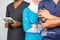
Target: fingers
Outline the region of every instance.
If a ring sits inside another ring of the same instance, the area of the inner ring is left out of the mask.
[[[39,16],[39,18],[43,18],[43,16]]]
[[[43,16],[42,12],[43,14],[43,10],[39,10],[41,11],[38,13],[39,18],[42,18]]]
[[[39,10],[39,12],[45,11],[43,10]]]
[[[37,24],[33,24],[31,25],[33,28],[37,28],[39,26]]]
[[[14,20],[14,24],[11,24],[12,27],[16,27],[16,22]]]

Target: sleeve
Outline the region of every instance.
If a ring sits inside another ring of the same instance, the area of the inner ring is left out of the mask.
[[[25,11],[24,9],[23,14],[23,28],[25,32],[31,28],[32,27],[29,21],[29,18],[27,17],[29,17],[26,9]]]
[[[8,7],[7,5],[6,12],[6,17],[9,17],[10,14],[9,13]]]
[[[40,1],[38,5],[38,11],[42,9],[44,7],[43,2],[44,1]]]

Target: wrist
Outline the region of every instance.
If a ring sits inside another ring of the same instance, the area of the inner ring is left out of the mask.
[[[53,15],[49,15],[51,16],[47,17],[49,20],[54,20],[54,16]]]
[[[60,18],[56,16],[52,15],[50,16],[51,18],[49,19],[55,20],[59,20]]]
[[[53,20],[54,19],[53,15],[50,15],[50,19]]]

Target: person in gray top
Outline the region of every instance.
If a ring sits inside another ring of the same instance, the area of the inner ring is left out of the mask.
[[[25,32],[23,30],[22,17],[23,10],[27,7],[28,7],[29,3],[26,2],[22,0],[14,0],[14,2],[13,2],[7,6],[6,15],[6,17],[10,17],[13,18],[14,21],[13,24],[5,23],[5,27],[8,27],[8,31],[7,40],[25,40]]]

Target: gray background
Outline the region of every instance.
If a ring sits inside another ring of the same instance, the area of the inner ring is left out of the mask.
[[[2,18],[5,16],[6,12],[6,6],[10,3],[14,1],[12,0],[0,0],[0,40],[7,40],[7,30],[9,29],[4,28],[4,22]],[[31,0],[30,0],[26,0],[24,1],[31,2]]]

